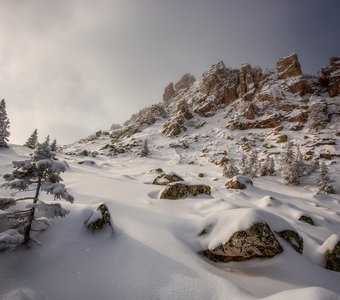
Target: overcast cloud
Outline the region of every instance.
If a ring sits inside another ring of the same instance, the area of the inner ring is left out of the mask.
[[[34,0],[1,0],[0,5],[0,97],[6,99],[11,126],[10,142],[22,144],[36,127],[42,139],[48,134],[62,143],[70,143],[100,129],[108,129],[112,123],[122,123],[141,108],[161,101],[164,86],[171,81],[175,81],[188,72],[198,76],[219,60],[223,60],[227,66],[238,67],[243,61],[264,67],[274,67],[277,59],[294,51],[298,53],[304,72],[316,74],[320,67],[327,64],[330,55],[340,55],[340,0],[334,0],[213,0],[209,1],[193,0],[99,0],[95,1],[85,0]]]

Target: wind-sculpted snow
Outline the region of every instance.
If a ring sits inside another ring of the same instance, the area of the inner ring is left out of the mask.
[[[225,184],[227,180],[222,173],[224,167],[206,162],[205,158],[196,158],[198,146],[186,150],[182,149],[164,148],[162,152],[153,152],[146,158],[127,156],[113,158],[99,155],[93,159],[98,167],[78,163],[78,157],[68,156],[58,157],[59,161],[65,159],[69,165],[63,176],[64,181],[76,199],[75,204],[64,203],[64,209],[70,212],[62,218],[49,219],[50,225],[44,232],[36,233],[42,245],[1,252],[0,295],[1,299],[107,299],[255,299],[339,299],[339,273],[324,269],[324,254],[338,243],[340,200],[339,195],[318,194],[315,185],[316,175],[311,175],[297,187],[287,187],[275,176],[253,178],[253,185],[245,190],[227,190]],[[214,263],[198,253],[204,250],[213,248],[225,242],[237,231],[244,230],[259,222],[266,223],[271,228],[284,252],[267,259],[255,259],[242,262]],[[153,180],[162,172],[179,174],[185,181],[211,186],[211,195],[191,196],[175,201],[159,199],[163,186],[152,185]],[[94,204],[104,202],[110,211],[115,227],[114,235],[109,227],[95,234],[89,231],[84,222],[99,219],[99,214],[93,215]],[[304,240],[302,255],[298,253],[276,233],[285,230],[296,230]],[[7,171],[9,162],[30,153],[27,148],[10,145],[10,150],[5,150],[0,160],[0,167]],[[47,204],[50,215],[64,213],[52,205],[53,196],[46,195],[42,198]],[[335,157],[336,164],[332,165],[331,174],[336,177],[339,173],[339,160]],[[312,216],[315,226],[298,220],[303,215]],[[10,197],[9,191],[1,189],[1,197]],[[36,227],[45,226],[44,220],[39,218]],[[206,147],[217,141],[207,140]],[[339,182],[334,185],[336,191],[340,190]],[[197,173],[204,173],[204,177],[198,177]],[[47,212],[44,207],[42,215]],[[11,210],[17,206],[9,206]]]

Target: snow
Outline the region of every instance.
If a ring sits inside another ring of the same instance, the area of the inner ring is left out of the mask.
[[[146,129],[148,138],[151,155],[146,158],[125,154],[112,158],[99,155],[93,159],[98,167],[78,163],[78,157],[62,156],[57,158],[67,161],[69,168],[62,174],[63,182],[75,199],[73,204],[57,200],[69,213],[63,218],[54,218],[47,229],[34,236],[43,244],[29,249],[23,247],[0,253],[0,299],[261,299],[340,299],[340,274],[322,268],[322,255],[338,241],[340,204],[340,195],[316,194],[312,184],[316,179],[316,174],[296,187],[288,187],[282,184],[278,177],[270,176],[253,179],[254,184],[241,191],[226,189],[221,167],[208,163],[211,153],[199,158],[195,149],[163,148],[161,152],[155,149],[157,125],[152,129]],[[237,230],[245,229],[257,221],[265,222],[275,231],[286,229],[296,229],[304,239],[304,251],[301,256],[288,244],[277,236],[284,252],[270,259],[215,264],[197,253],[204,249],[212,248],[225,241]],[[159,173],[149,171],[157,168],[178,174],[187,182],[206,184],[212,187],[212,196],[203,195],[173,201],[158,199],[164,187],[150,184]],[[98,218],[100,214],[92,212],[95,205],[102,202],[108,206],[116,229],[113,235],[110,228],[98,233],[91,233],[84,224],[89,218]],[[0,151],[0,169],[2,174],[11,171],[10,161],[29,155],[30,150],[19,146],[9,145],[12,148]],[[197,149],[205,145],[218,150],[219,141],[203,139],[198,142]],[[312,216],[317,226],[313,226],[297,220],[303,214]],[[331,166],[331,177],[340,174],[339,158],[338,163]],[[51,203],[53,196],[41,193],[41,200]],[[218,129],[218,122],[207,125],[206,132]],[[159,138],[157,146],[166,145],[166,139]],[[1,196],[8,197],[10,190],[0,190]],[[206,174],[203,178],[196,177],[199,172]],[[334,188],[339,192],[340,186],[337,181]],[[204,228],[209,233],[200,235]],[[230,145],[231,152],[237,149]]]

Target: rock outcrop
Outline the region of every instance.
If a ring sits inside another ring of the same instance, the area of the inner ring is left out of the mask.
[[[301,67],[296,53],[293,53],[288,56],[282,58],[278,60],[277,65],[278,77],[281,79],[287,79],[292,77],[301,76],[302,74]]]
[[[295,231],[291,230],[284,230],[282,231],[277,233],[292,246],[294,250],[301,254],[303,253],[303,240],[301,236]]]
[[[326,251],[324,258],[324,262],[325,268],[338,272],[340,272],[340,242],[338,242],[334,248],[334,249]]]
[[[96,209],[93,213],[85,223],[88,228],[93,231],[99,231],[103,229],[105,225],[107,225],[111,227],[111,228],[113,232],[113,227],[109,210],[105,203],[100,203],[96,205]]]
[[[167,184],[179,181],[183,181],[183,179],[181,177],[174,173],[169,173],[165,174],[162,174],[156,177],[153,182],[154,185],[167,185]]]
[[[227,188],[228,189],[246,189],[247,187],[247,185],[253,185],[251,178],[241,175],[237,175],[228,181],[225,185]]]
[[[320,75],[319,82],[320,84],[328,89],[328,93],[330,97],[334,97],[338,95],[340,95],[340,57],[331,57],[330,60],[330,65],[331,66],[322,68],[321,73],[321,77]]]
[[[162,199],[169,199],[173,200],[182,198],[186,197],[191,194],[191,195],[195,196],[199,194],[204,194],[211,195],[211,190],[210,186],[205,185],[201,184],[191,184],[184,182],[175,182],[177,183],[168,184],[164,190],[163,191],[160,197]]]
[[[206,250],[201,253],[211,260],[217,262],[222,262],[226,263],[232,261],[243,261],[255,258],[269,258],[275,256],[283,251],[281,246],[275,237],[275,236],[268,225],[264,223],[258,223],[253,225],[249,228],[243,231],[235,232],[229,240],[225,243],[212,250]]]

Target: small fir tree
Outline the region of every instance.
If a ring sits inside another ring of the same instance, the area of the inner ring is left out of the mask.
[[[247,158],[247,162],[249,170],[248,173],[249,173],[248,175],[252,177],[256,177],[258,175],[260,166],[259,167],[258,152],[257,150],[252,150]]]
[[[248,160],[247,156],[245,152],[244,151],[239,162],[239,173],[242,175],[248,176],[250,172],[250,169],[248,164]]]
[[[146,138],[143,146],[140,152],[140,156],[143,157],[148,156],[150,153],[148,146],[148,143]]]
[[[45,141],[46,144],[47,142],[47,145],[50,145],[50,137],[51,136],[47,135]]]
[[[6,107],[6,103],[4,99],[3,98],[0,102],[0,148],[7,148],[8,146],[7,144],[9,136],[10,136],[10,132],[8,131],[10,122],[9,121],[7,114]]]
[[[51,150],[54,152],[56,152],[58,148],[56,139],[54,139],[51,145]]]
[[[235,176],[239,174],[239,172],[237,168],[233,159],[228,158],[228,162],[225,164],[222,173],[223,171],[223,176],[230,178]]]
[[[290,144],[289,142],[286,151],[282,154],[281,161],[281,177],[284,183],[288,185],[298,185],[299,183],[299,174],[298,167],[296,161],[296,157],[293,151],[291,142]]]
[[[260,175],[263,176],[271,176],[275,175],[275,162],[273,158],[268,153],[263,163],[261,164],[260,169]]]
[[[332,183],[332,181],[329,176],[329,171],[327,166],[323,161],[320,165],[320,172],[318,180],[319,192],[323,192],[328,193],[335,194],[335,192],[334,188],[331,183]]]
[[[305,175],[308,175],[306,174],[307,170],[307,167],[304,161],[302,153],[299,146],[297,146],[297,150],[295,158],[296,167],[298,172],[299,177],[301,177]]]
[[[25,146],[31,149],[35,149],[36,146],[38,142],[38,133],[37,129],[35,129],[24,145]]]
[[[26,200],[32,200],[33,204],[31,207],[12,213],[5,214],[6,217],[15,221],[14,229],[17,233],[18,240],[18,244],[23,243],[27,243],[31,240],[34,240],[31,235],[31,230],[35,231],[42,228],[45,229],[49,223],[48,219],[58,216],[64,216],[68,212],[58,203],[47,204],[39,199],[40,192],[44,191],[48,194],[53,194],[55,199],[63,199],[72,203],[74,199],[67,191],[64,184],[60,183],[62,179],[59,174],[66,170],[66,165],[54,158],[54,154],[47,142],[37,145],[30,159],[26,160],[13,162],[14,169],[12,173],[6,174],[2,177],[7,181],[0,186],[21,191],[25,191],[33,187],[34,196],[20,198],[15,200],[13,199],[0,200],[3,205],[6,203],[13,204],[13,201]]]

